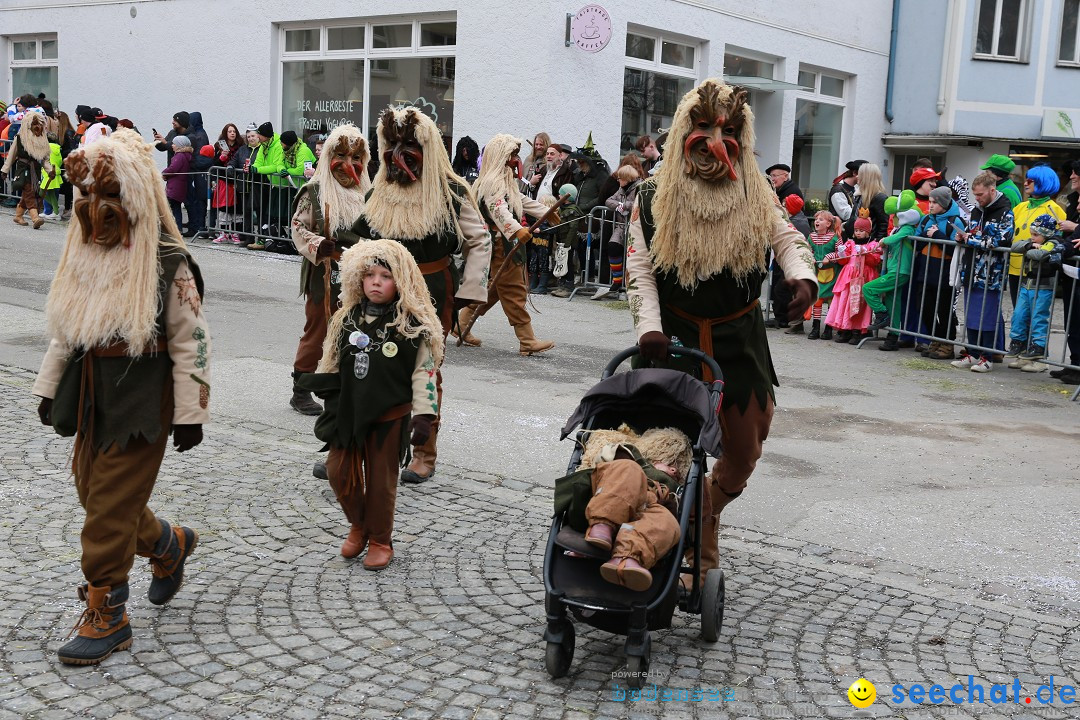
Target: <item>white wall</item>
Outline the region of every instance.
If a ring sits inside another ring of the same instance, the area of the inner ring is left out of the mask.
[[[492,0],[457,3],[435,0],[399,0],[391,9],[403,16],[456,10],[458,27],[454,136],[470,135],[480,143],[500,131],[528,137],[543,129],[558,141],[580,146],[590,130],[601,153],[614,164],[619,155],[625,39],[627,23],[690,36],[705,42],[698,78],[721,75],[725,45],[729,43],[780,57],[783,80],[796,83],[800,63],[814,64],[853,76],[839,164],[856,156],[879,162],[885,158],[881,142],[891,0],[807,0],[797,3],[726,0],[622,0],[605,3],[615,25],[612,41],[602,52],[591,54],[564,45],[566,13],[580,6],[547,0],[509,4]],[[93,104],[118,117],[130,117],[148,137],[152,128],[167,132],[172,114],[180,109],[201,111],[212,138],[227,121],[238,125],[279,119],[275,23],[327,19],[385,17],[390,5],[372,0],[325,0],[319,3],[267,0],[258,3],[211,0],[87,2],[85,7],[45,0],[9,0],[0,11],[0,34],[56,32],[59,40],[59,92],[63,108],[71,114],[76,104]],[[785,91],[765,105],[771,111],[758,124],[761,167],[790,159],[796,92]]]

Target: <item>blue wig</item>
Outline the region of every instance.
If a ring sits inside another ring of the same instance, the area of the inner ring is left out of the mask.
[[[1046,197],[1056,194],[1060,189],[1060,181],[1055,171],[1049,165],[1038,165],[1028,170],[1025,177],[1033,181],[1033,191],[1032,193],[1034,197]]]

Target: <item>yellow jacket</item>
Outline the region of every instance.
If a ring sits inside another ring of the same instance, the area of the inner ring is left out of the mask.
[[[1028,199],[1019,204],[1013,209],[1015,229],[1013,239],[1014,243],[1031,239],[1030,224],[1038,217],[1045,214],[1050,214],[1060,222],[1066,219],[1065,211],[1053,200],[1048,198]],[[1012,253],[1010,256],[1009,275],[1020,276],[1023,259],[1023,253]]]

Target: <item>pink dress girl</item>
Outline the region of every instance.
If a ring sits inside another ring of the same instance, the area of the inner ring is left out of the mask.
[[[878,278],[881,261],[881,250],[877,241],[858,243],[859,236],[863,234],[859,230],[857,221],[855,234],[856,240],[850,240],[838,246],[834,261],[843,266],[833,289],[834,299],[830,305],[826,320],[827,324],[843,331],[852,331],[861,335],[872,322],[872,309],[865,303],[862,294],[862,284]],[[832,260],[831,254],[825,259]]]

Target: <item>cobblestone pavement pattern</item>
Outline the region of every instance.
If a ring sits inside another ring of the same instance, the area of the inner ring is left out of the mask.
[[[77,615],[78,543],[81,515],[66,475],[70,444],[33,424],[32,372],[1,368],[0,401],[8,409],[0,423],[4,439],[0,571],[4,599],[0,609],[0,717],[182,718],[333,717],[391,718],[852,717],[843,689],[860,675],[876,683],[881,694],[894,682],[953,682],[972,674],[990,681],[1018,676],[1030,692],[1049,677],[1076,677],[1080,661],[1078,621],[963,597],[962,591],[923,591],[914,574],[883,583],[864,567],[830,558],[828,548],[748,532],[725,538],[729,602],[723,635],[714,646],[700,641],[696,619],[676,613],[675,628],[654,635],[651,683],[672,688],[734,687],[736,701],[718,704],[614,702],[612,673],[623,668],[620,639],[579,626],[575,663],[568,678],[553,682],[543,670],[541,564],[551,497],[548,488],[510,489],[449,469],[437,484],[401,489],[396,560],[389,570],[374,575],[335,554],[344,526],[324,483],[303,477],[310,449],[285,432],[219,421],[196,457],[169,453],[153,500],[156,511],[199,528],[203,540],[190,561],[186,585],[167,608],[155,608],[142,599],[150,576],[141,561],[133,571],[131,615],[136,637],[132,651],[116,654],[96,669],[63,667],[54,661],[55,650]],[[875,717],[893,716],[880,701],[863,713]],[[992,717],[1032,717],[1022,705]],[[931,717],[906,708],[897,717]],[[1037,717],[1069,717],[1060,711]]]
[[[654,633],[650,681],[663,688],[734,688],[734,702],[614,702],[612,674],[624,670],[622,639],[580,625],[570,675],[553,682],[543,668],[542,562],[553,480],[570,450],[553,440],[570,410],[613,352],[633,342],[624,304],[537,298],[536,333],[559,341],[555,353],[519,359],[513,335],[497,311],[479,329],[485,347],[448,352],[446,411],[437,482],[400,488],[394,565],[372,574],[336,554],[345,526],[326,484],[309,476],[316,448],[310,420],[288,410],[289,366],[302,319],[293,260],[192,244],[211,291],[207,299],[214,339],[214,418],[202,446],[181,456],[169,450],[151,506],[164,517],[196,526],[202,539],[189,564],[187,582],[169,606],[158,609],[144,599],[150,571],[140,560],[132,574],[134,646],[93,669],[58,665],[54,653],[80,612],[76,598],[81,518],[67,470],[71,445],[39,426],[29,389],[45,343],[42,307],[64,234],[54,222],[31,236],[0,216],[0,255],[20,259],[0,272],[0,657],[0,720],[11,718],[584,718],[1069,717],[1061,708],[1036,712],[1023,705],[899,708],[887,700],[892,683],[954,684],[974,674],[984,685],[1019,678],[1028,694],[1047,681],[1080,683],[1080,589],[1076,540],[1080,533],[1076,414],[1059,383],[1004,370],[982,377],[916,358],[769,334],[783,387],[767,450],[745,496],[725,511],[722,540],[728,599],[723,633],[713,646],[698,639],[698,619],[676,613],[673,629]],[[862,675],[877,685],[879,700],[858,712],[846,700],[847,685]]]

